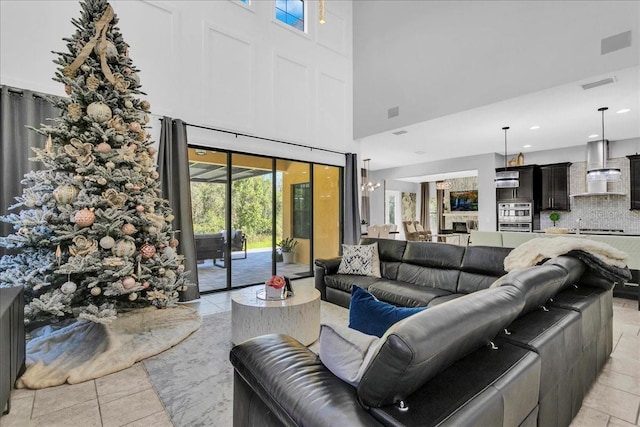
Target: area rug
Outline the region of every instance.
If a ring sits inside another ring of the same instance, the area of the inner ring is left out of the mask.
[[[101,377],[127,368],[139,361],[162,352],[177,344],[198,329],[201,324],[201,317],[197,311],[187,307],[181,306],[170,309],[160,309],[149,307],[120,314],[116,320],[106,325],[82,320],[53,326],[44,327],[34,331],[26,347],[26,371],[18,380],[17,387],[36,389],[60,385],[65,383],[74,384]]]
[[[197,426],[232,426],[233,398],[233,368],[229,360],[229,353],[232,346],[231,339],[231,312],[227,311],[203,317],[202,327],[178,345],[169,350],[142,361],[158,394],[176,427]],[[348,310],[338,306],[321,301],[321,322],[348,324]],[[309,346],[312,351],[319,352],[317,342]]]

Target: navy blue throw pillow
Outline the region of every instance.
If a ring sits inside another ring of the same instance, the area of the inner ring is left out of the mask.
[[[409,308],[397,307],[391,304],[380,301],[369,292],[355,285],[352,288],[352,292],[349,310],[349,327],[369,335],[374,335],[380,337],[395,323],[418,312],[423,311],[426,307]]]

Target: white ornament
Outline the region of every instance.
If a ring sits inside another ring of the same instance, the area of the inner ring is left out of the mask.
[[[125,289],[130,289],[135,287],[136,285],[135,279],[134,278],[129,276],[122,279],[122,284]]]
[[[61,289],[62,293],[69,295],[75,292],[77,288],[77,286],[74,282],[68,281],[64,283],[63,283],[60,289]]]
[[[113,169],[115,168],[115,164],[113,162],[109,161],[110,162],[105,163],[105,166],[109,169]]]
[[[106,236],[102,238],[99,243],[102,248],[107,249],[112,249],[115,244],[115,240],[110,236]]]
[[[135,301],[137,299],[138,295],[134,292],[134,293],[129,294],[128,299],[131,301]]]
[[[97,286],[91,289],[91,295],[96,296],[100,295],[101,293],[101,288]]]

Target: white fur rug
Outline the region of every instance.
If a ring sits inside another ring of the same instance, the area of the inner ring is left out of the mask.
[[[80,320],[61,327],[44,327],[34,331],[26,349],[26,371],[17,381],[17,388],[39,389],[59,385],[66,383],[74,384],[101,377],[131,367],[134,363],[167,350],[182,341],[199,328],[202,322],[198,312],[188,307],[180,306],[175,308],[163,309],[149,307],[120,314],[118,318],[110,324],[106,325]]]
[[[606,263],[617,267],[624,268],[627,264],[628,254],[615,248],[608,244],[587,239],[566,237],[555,237],[551,238],[535,238],[522,244],[511,251],[504,261],[504,265],[505,271],[509,271],[533,266],[544,259],[551,258],[568,253],[572,250],[580,250],[591,254]]]

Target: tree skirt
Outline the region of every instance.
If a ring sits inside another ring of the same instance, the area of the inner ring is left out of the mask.
[[[127,368],[139,361],[162,352],[176,345],[198,329],[202,322],[198,311],[182,306],[176,308],[160,309],[149,307],[123,313],[113,322],[107,325],[81,320],[62,325],[46,326],[34,331],[26,347],[26,371],[17,381],[17,388],[39,389],[59,385],[66,383],[74,384],[101,377]]]

